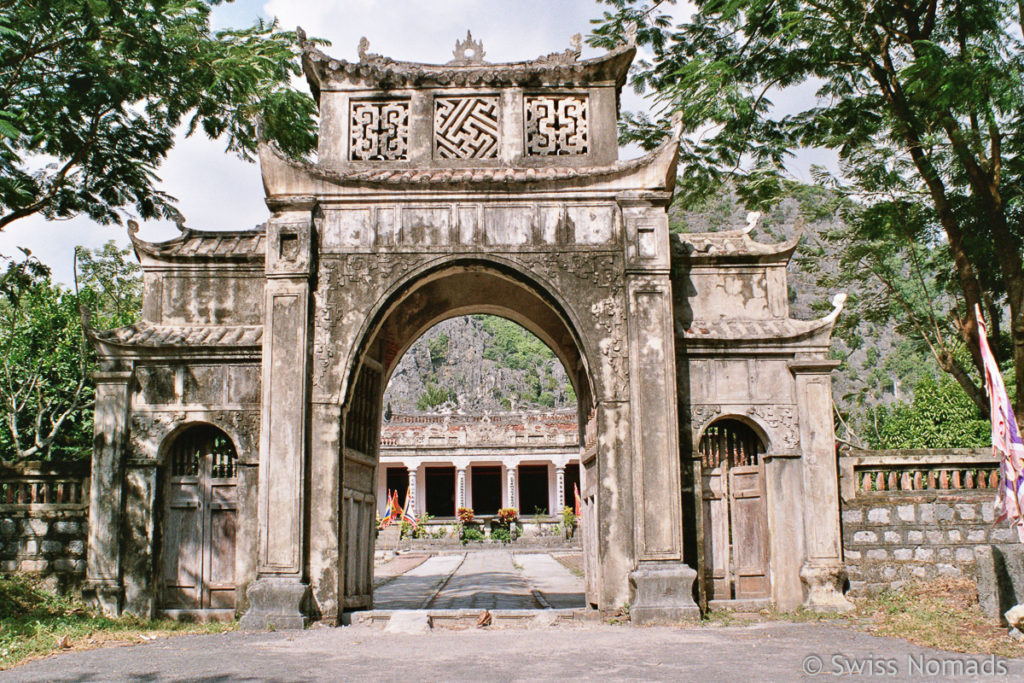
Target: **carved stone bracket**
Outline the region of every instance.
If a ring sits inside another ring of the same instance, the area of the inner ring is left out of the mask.
[[[681,407],[680,412],[684,430],[689,430],[690,437],[689,441],[692,445],[693,452],[696,452],[698,441],[706,426],[722,413],[722,406],[715,404],[699,404],[686,407]]]

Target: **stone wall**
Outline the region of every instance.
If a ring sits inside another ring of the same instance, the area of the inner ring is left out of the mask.
[[[87,463],[66,466],[32,463],[0,469],[0,573],[27,572],[43,576],[61,589],[76,588],[84,578],[86,567],[87,521],[89,480]]]
[[[994,500],[998,478],[995,461],[988,450],[851,451],[840,457],[843,541],[851,595],[868,594],[887,588],[896,588],[911,580],[944,577],[973,577],[977,549],[983,546],[1015,542],[1015,533],[1006,525],[995,525]]]

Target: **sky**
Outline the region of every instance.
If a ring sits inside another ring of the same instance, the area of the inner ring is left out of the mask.
[[[358,60],[357,45],[363,35],[370,41],[370,51],[400,60],[443,63],[451,59],[455,41],[464,37],[468,28],[483,44],[487,62],[520,61],[569,48],[571,35],[589,33],[591,20],[608,7],[591,0],[240,0],[215,8],[212,18],[214,28],[249,26],[258,17],[276,17],[284,28],[303,27],[309,35],[330,40],[331,46],[322,49],[338,59]],[[180,137],[158,172],[162,188],[175,197],[189,227],[210,230],[250,229],[268,218],[258,164],[246,163],[224,152],[223,142],[209,140],[200,132],[189,138]],[[0,233],[0,254],[16,255],[16,247],[26,247],[51,268],[56,282],[71,283],[75,245],[95,248],[112,239],[125,246],[128,242],[125,227],[98,225],[85,218],[51,222],[33,216],[14,222]],[[142,225],[140,236],[153,242],[174,237],[178,232],[171,223],[147,222]],[[809,161],[822,162],[814,155],[799,155],[792,166],[795,174],[807,181]],[[647,109],[649,104],[626,88],[622,102],[623,110]],[[682,21],[693,10],[685,1],[666,8]],[[601,53],[584,46],[584,59]]]

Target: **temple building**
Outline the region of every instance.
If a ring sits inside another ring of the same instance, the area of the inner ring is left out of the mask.
[[[425,513],[436,518],[453,518],[460,507],[472,509],[477,517],[493,516],[502,508],[516,508],[521,516],[557,516],[564,506],[574,507],[574,493],[580,485],[580,452],[576,409],[565,411],[541,413],[511,413],[491,415],[392,415],[382,426],[376,499],[384,500],[386,491],[398,491],[403,506],[408,490],[415,514]]]

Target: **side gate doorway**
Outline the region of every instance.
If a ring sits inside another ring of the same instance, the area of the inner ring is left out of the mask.
[[[707,600],[712,601],[770,598],[768,531],[765,495],[764,465],[761,456],[765,450],[763,442],[749,426],[738,420],[722,419],[710,425],[699,442],[701,469],[704,557],[703,576]]]
[[[207,425],[197,425],[188,428],[174,439],[167,456],[161,573],[161,609],[166,610],[235,610],[235,553],[237,501],[236,452],[229,438],[220,429]]]

